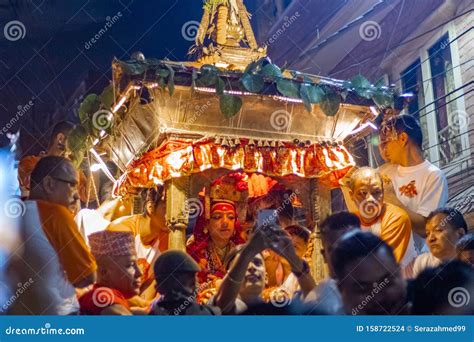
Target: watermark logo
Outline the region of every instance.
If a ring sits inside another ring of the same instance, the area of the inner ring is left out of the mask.
[[[380,38],[381,34],[382,31],[380,26],[377,22],[373,21],[367,21],[363,23],[362,23],[360,27],[359,28],[359,34],[362,39],[366,41],[372,41]]]
[[[94,305],[100,308],[104,308],[109,306],[112,305],[115,299],[115,296],[113,292],[110,288],[103,287],[99,287],[101,288],[96,289],[93,294],[92,299]]]
[[[108,129],[111,125],[112,123],[113,115],[111,111],[107,110],[99,110],[93,114],[92,121],[92,126],[98,130],[104,130]]]
[[[19,198],[12,198],[8,200],[7,200],[4,205],[4,213],[7,217],[12,218],[18,218],[24,215],[26,210],[25,203]]]
[[[181,33],[183,38],[188,41],[194,41],[199,31],[200,23],[197,21],[192,20],[185,23],[184,23],[181,29]]]
[[[290,123],[291,116],[289,112],[285,110],[277,110],[271,114],[270,121],[271,126],[275,129],[278,130],[285,130],[289,127]]]
[[[291,299],[290,294],[285,290],[280,288],[273,290],[270,296],[270,303],[274,306],[278,308],[281,308],[286,306],[290,304],[291,303]]]
[[[185,211],[189,214],[189,218],[193,219],[196,218],[202,214],[204,210],[202,202],[197,198],[190,198],[192,199],[187,199],[185,202]]]
[[[21,22],[17,20],[14,20],[7,23],[4,28],[4,35],[7,40],[12,41],[17,41],[26,37],[26,30],[25,25]]]
[[[448,301],[451,306],[455,308],[459,308],[463,306],[467,306],[469,304],[470,300],[470,296],[469,292],[466,288],[460,287],[456,287],[452,289],[451,289],[448,294]]]
[[[452,123],[451,123],[454,128],[459,131],[469,126],[470,120],[470,118],[468,114],[464,111],[460,110],[457,110],[451,113]]]
[[[380,202],[372,200],[363,200],[359,205],[359,209],[360,215],[364,218],[368,220],[370,220],[374,219],[380,215],[382,208],[382,206]]]

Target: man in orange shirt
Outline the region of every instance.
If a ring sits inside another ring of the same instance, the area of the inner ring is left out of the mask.
[[[375,170],[369,167],[362,167],[354,172],[351,177],[350,186],[350,195],[357,207],[354,213],[358,216],[361,222],[361,229],[370,231],[386,242],[393,250],[396,259],[401,265],[403,269],[409,265],[416,256],[416,252],[412,232],[410,219],[407,213],[402,209],[389,203],[384,202],[384,195],[383,182],[380,174]]]
[[[33,289],[27,291],[14,305],[11,309],[11,314],[39,314],[62,315],[78,314],[79,308],[75,288],[84,288],[95,282],[96,263],[79,232],[74,220],[68,208],[77,198],[77,174],[71,162],[64,157],[48,156],[41,159],[37,164],[31,175],[31,183],[32,187],[29,200],[25,202],[25,211],[21,228],[24,239],[24,253],[15,261],[19,262],[14,267],[20,280],[30,279]]]

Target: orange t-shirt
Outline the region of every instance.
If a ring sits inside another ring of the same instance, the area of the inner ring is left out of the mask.
[[[94,259],[78,230],[77,226],[72,215],[66,207],[56,204],[39,200],[38,199],[37,204],[43,230],[47,238],[56,252],[68,279],[73,284],[82,280],[91,274],[96,271],[97,267]]]
[[[390,246],[392,247],[397,262],[400,262],[404,257],[409,245],[412,234],[411,222],[407,213],[401,208],[392,204],[386,203],[385,211],[381,218],[375,223],[369,227],[362,225],[362,229],[369,230],[376,234]]]

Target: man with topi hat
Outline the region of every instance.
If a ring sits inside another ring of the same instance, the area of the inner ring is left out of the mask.
[[[215,307],[204,305],[199,305],[196,301],[196,297],[199,289],[197,288],[196,275],[201,269],[196,262],[187,254],[178,250],[170,250],[160,255],[157,259],[154,265],[154,271],[157,290],[161,296],[158,301],[154,303],[150,315],[220,315],[220,310]]]
[[[137,263],[137,259],[135,247],[135,239],[132,233],[124,232],[117,232],[103,231],[89,235],[89,242],[92,253],[96,259],[98,267],[97,275],[98,281],[91,290],[79,299],[82,314],[89,315],[132,315],[127,299],[137,295],[140,287],[140,279],[142,275]]]

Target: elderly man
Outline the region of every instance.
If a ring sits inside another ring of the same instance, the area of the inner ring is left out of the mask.
[[[127,299],[132,297],[138,294],[140,286],[140,278],[142,274],[138,266],[135,247],[135,239],[131,233],[102,231],[89,235],[89,241],[92,252],[97,261],[98,267],[98,279],[92,290],[85,294],[80,298],[81,310],[81,314],[92,315],[132,315]]]
[[[403,278],[391,248],[381,239],[369,232],[355,231],[347,232],[336,245],[331,256],[331,262],[333,266],[338,288],[341,294],[346,314],[359,315],[395,315],[408,313],[407,294],[406,282]]]
[[[73,218],[68,208],[77,198],[76,188],[78,181],[76,172],[71,162],[64,157],[48,156],[41,159],[37,164],[31,175],[31,188],[30,200],[25,202],[25,213],[22,224],[22,234],[25,240],[25,254],[17,260],[19,264],[14,266],[21,278],[34,280],[33,289],[22,297],[21,304],[16,302],[11,310],[12,314],[38,314],[67,315],[79,312],[79,304],[76,298],[75,288],[87,287],[95,281],[96,264],[77,228]],[[41,304],[37,299],[35,293],[37,289],[42,297],[49,298],[49,302]]]
[[[400,208],[384,201],[384,190],[382,178],[376,170],[368,167],[364,167],[357,170],[352,174],[350,184],[350,195],[357,208],[354,213],[360,218],[362,229],[370,231],[381,238],[393,249],[397,262],[399,262],[403,268],[407,267],[413,260],[417,256],[411,228],[411,222],[406,212]],[[411,272],[407,269],[405,275],[410,276]]]

